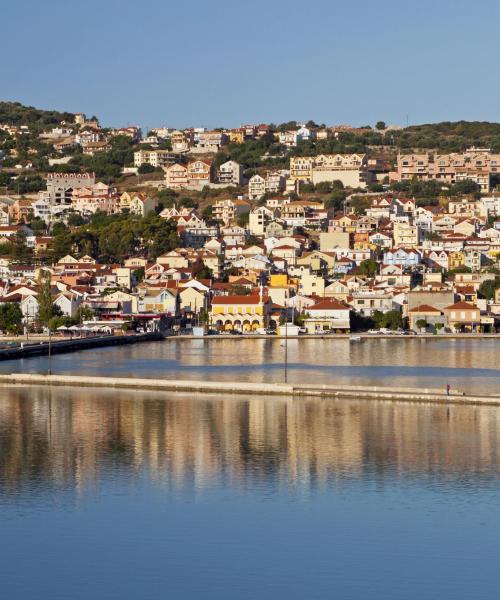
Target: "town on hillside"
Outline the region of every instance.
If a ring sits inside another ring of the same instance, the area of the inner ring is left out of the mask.
[[[226,129],[156,127],[143,134],[140,127],[106,128],[93,116],[36,109],[0,101],[0,329],[3,334],[23,334],[50,329],[62,333],[101,331],[166,331],[171,333],[324,335],[357,332],[446,335],[497,332],[500,327],[500,125],[468,123],[402,128],[379,122],[373,127],[328,126],[311,121],[276,124],[248,124]]]

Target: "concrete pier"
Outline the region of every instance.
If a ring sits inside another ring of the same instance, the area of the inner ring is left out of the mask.
[[[99,347],[133,344],[142,342],[157,341],[164,339],[162,335],[158,333],[111,336],[94,336],[86,338],[77,338],[57,341],[53,341],[50,345],[52,354],[57,354],[71,352]],[[24,358],[47,355],[49,351],[49,345],[46,341],[42,343],[26,344],[9,348],[0,349],[0,360],[6,360]]]
[[[234,382],[214,381],[151,379],[57,375],[21,374],[0,375],[0,387],[13,386],[48,385],[54,386],[108,388],[173,392],[216,393],[234,395],[262,395],[292,397],[349,398],[356,399],[389,400],[448,404],[448,403],[494,405],[500,406],[500,395],[465,395],[456,390],[450,390],[450,396],[443,389],[431,388],[417,388],[395,387],[330,385],[263,383],[257,382]]]

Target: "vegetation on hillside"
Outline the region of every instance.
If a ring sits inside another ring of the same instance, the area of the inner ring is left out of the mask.
[[[0,123],[19,126],[26,125],[35,130],[42,130],[50,126],[54,126],[59,124],[63,121],[70,123],[74,123],[74,114],[67,112],[63,112],[52,110],[43,110],[30,106],[26,106],[18,102],[0,101]]]

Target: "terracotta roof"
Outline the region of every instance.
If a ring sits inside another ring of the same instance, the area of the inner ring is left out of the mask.
[[[462,301],[459,301],[452,305],[446,307],[446,309],[456,309],[473,310],[477,310],[477,306],[473,305],[473,304]]]
[[[311,307],[309,310],[321,310],[325,309],[330,310],[349,310],[349,307],[340,302],[333,299],[328,299],[326,298],[321,300]]]
[[[416,313],[437,313],[441,314],[441,311],[434,307],[426,304],[422,304],[410,310],[409,312]]]
[[[255,295],[229,295],[227,296],[217,296],[212,299],[212,304],[260,304],[260,297]]]

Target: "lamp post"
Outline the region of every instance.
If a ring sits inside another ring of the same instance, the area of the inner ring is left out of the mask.
[[[289,299],[285,298],[285,354],[285,363],[284,378],[284,382],[287,383],[288,377],[288,300]]]
[[[50,325],[49,323],[48,330],[49,334],[48,332],[49,337],[48,342],[48,364],[47,375],[51,375],[52,374],[51,363],[51,357],[52,359],[51,352],[51,334]]]

